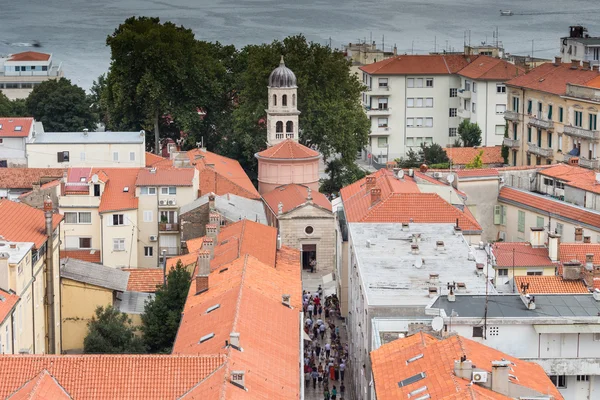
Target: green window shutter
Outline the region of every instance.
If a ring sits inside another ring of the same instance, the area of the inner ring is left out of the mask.
[[[499,225],[501,224],[502,214],[501,206],[499,205],[495,205],[494,208],[494,223],[495,225]]]
[[[529,100],[528,103],[528,114],[531,114],[532,110],[532,100]]]
[[[544,226],[544,218],[538,216],[536,220],[536,226],[539,228],[543,228]]]
[[[548,144],[548,148],[552,148],[552,133],[548,132],[548,138],[547,136]]]
[[[525,212],[523,211],[518,211],[518,231],[524,233],[525,229]]]
[[[528,143],[531,143],[532,141],[532,129],[529,125],[528,130]]]
[[[507,210],[506,206],[502,205],[501,207],[502,213],[502,219],[501,223],[502,225],[506,225],[507,219],[507,215],[506,217]]]
[[[552,105],[548,105],[548,120],[552,120],[552,115],[553,107]]]
[[[588,124],[589,128],[587,129],[592,130],[593,130],[593,118],[592,114],[589,114],[588,122],[589,122]]]
[[[559,107],[559,122],[563,123],[563,107]]]

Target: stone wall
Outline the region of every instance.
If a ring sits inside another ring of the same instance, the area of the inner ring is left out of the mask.
[[[209,222],[209,204],[206,203],[184,214],[180,215],[181,240],[185,241],[188,240],[204,236],[206,232],[205,227]]]

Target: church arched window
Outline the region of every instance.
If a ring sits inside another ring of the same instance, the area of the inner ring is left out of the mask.
[[[293,122],[291,121],[287,121],[286,126],[286,132],[289,133],[293,132]]]
[[[282,106],[285,106],[283,107],[287,106],[287,95],[283,94],[285,95],[282,95]]]
[[[295,107],[296,105],[296,95],[294,94],[292,94],[292,106]]]
[[[276,133],[283,133],[283,122],[281,121],[277,121],[276,126]]]
[[[273,94],[273,106],[277,106],[277,95]]]

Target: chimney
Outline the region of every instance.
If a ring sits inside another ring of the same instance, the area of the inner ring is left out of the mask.
[[[236,332],[231,332],[230,335],[230,342],[229,342],[231,346],[239,350],[241,348],[240,343],[240,333]]]
[[[586,254],[586,264],[585,266],[586,270],[591,271],[595,270],[594,269],[594,262],[593,264],[594,254],[592,253],[588,253],[590,254]]]
[[[509,367],[510,363],[507,361],[501,360],[503,361],[492,361],[491,385],[491,389],[495,392],[509,397]]]
[[[55,331],[56,327],[55,318],[54,295],[54,253],[53,204],[51,197],[48,194],[44,200],[43,209],[45,214],[46,234],[48,236],[46,248],[46,299],[48,331],[48,354],[56,354],[55,343]]]
[[[581,262],[574,260],[567,262],[563,263],[563,280],[579,280],[581,277]]]
[[[435,273],[430,273],[429,276],[429,282],[432,284],[438,284],[439,282],[439,274]]]
[[[212,224],[207,224],[206,227],[206,235],[211,238],[214,239],[216,239],[217,235],[217,226]]]
[[[209,221],[210,225],[212,225],[216,226],[216,230],[217,234],[219,233],[221,224],[221,216],[220,214],[215,212],[211,212],[209,215]]]
[[[35,182],[33,183],[32,184],[32,189],[35,193],[35,191],[39,191],[41,187],[41,183],[39,182]]]
[[[561,235],[552,233],[551,232],[548,236],[548,247],[549,257],[553,262],[557,262],[559,259],[559,250]]]
[[[555,57],[554,67],[555,66],[560,66],[562,62],[562,58],[560,57]]]
[[[438,288],[436,287],[429,287],[428,291],[429,293],[429,297],[432,298],[436,297],[438,294]]]
[[[381,195],[381,189],[379,188],[373,188],[370,190],[371,196],[371,205],[373,205],[378,202],[380,201]]]
[[[580,227],[576,227],[575,230],[575,242],[582,242],[583,238],[583,228]]]
[[[215,195],[214,193],[210,193],[208,197],[209,209],[209,211],[211,211],[215,209]]]
[[[454,373],[456,376],[470,381],[472,379],[473,367],[472,361],[466,359],[466,356],[464,356],[459,360],[454,360]]]
[[[195,278],[196,284],[196,295],[208,290],[209,286],[210,263],[211,255],[208,250],[200,250],[198,253],[197,263],[198,265],[198,272]]]
[[[376,177],[374,176],[367,176],[366,179],[366,189],[368,193],[373,187],[374,189],[376,182]]]
[[[580,64],[580,61],[578,60],[573,60],[571,61],[571,65],[570,69],[575,70],[577,70]]]
[[[544,243],[544,231],[545,231],[543,227],[531,227],[530,230],[530,243],[533,248],[536,248],[543,247]]]
[[[246,390],[245,385],[245,371],[241,371],[240,370],[236,371],[232,371],[230,377],[230,382],[234,385],[242,389]]]
[[[411,253],[414,255],[418,255],[419,253],[419,248],[418,244],[411,244]]]
[[[291,308],[290,297],[292,297],[288,294],[282,294],[282,304],[290,308]]]
[[[445,246],[443,241],[436,241],[436,249],[437,251],[441,251],[445,250]]]
[[[214,250],[214,241],[212,237],[208,236],[203,238],[202,249],[208,251],[211,259],[213,258]],[[208,227],[211,225],[207,225],[207,230],[208,232]]]
[[[592,69],[589,67],[591,66],[590,61],[583,61],[582,66],[582,70],[588,70]]]
[[[583,239],[583,243],[589,243],[587,244],[591,243],[591,237],[589,236],[584,236]]]

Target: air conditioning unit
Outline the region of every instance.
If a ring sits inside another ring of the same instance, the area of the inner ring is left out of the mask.
[[[159,203],[159,205],[163,205],[163,206],[167,204],[167,201],[165,200],[160,200]]]
[[[472,382],[479,383],[483,383],[487,382],[488,378],[488,373],[484,371],[485,372],[481,372],[475,371],[477,372],[473,372],[472,377]]]
[[[151,235],[150,234],[149,239],[152,242],[156,242],[157,240],[157,236],[155,235]]]
[[[433,178],[442,178],[442,173],[440,172],[434,172],[433,176],[435,177]]]
[[[506,232],[500,231],[499,234],[499,239],[503,241],[507,240],[506,239]]]
[[[168,205],[175,205],[176,203],[176,201],[174,200],[168,200]]]

